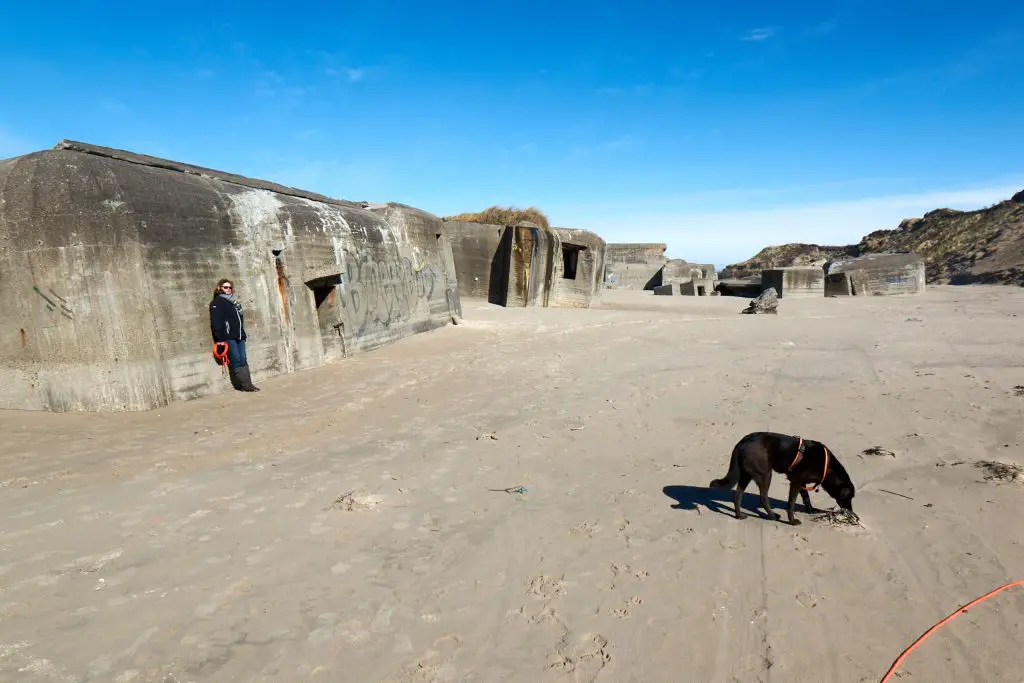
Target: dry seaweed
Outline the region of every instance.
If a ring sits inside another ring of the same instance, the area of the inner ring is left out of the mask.
[[[818,513],[815,518],[816,521],[826,523],[835,528],[848,527],[863,527],[857,514],[851,510],[847,510],[839,508],[831,508],[833,509],[823,510]]]
[[[987,480],[1024,483],[1024,467],[1015,463],[1011,463],[983,460],[979,460],[974,463],[975,467],[982,469],[984,473],[983,478]]]

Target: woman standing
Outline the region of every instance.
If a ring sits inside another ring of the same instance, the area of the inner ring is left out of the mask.
[[[210,305],[210,320],[212,335],[215,343],[226,343],[228,348],[228,367],[231,383],[236,390],[253,392],[261,390],[252,384],[245,348],[246,335],[242,307],[235,293],[231,279],[221,279],[217,284]]]

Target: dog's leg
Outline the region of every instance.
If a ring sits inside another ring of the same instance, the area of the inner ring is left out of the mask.
[[[806,489],[801,488],[800,494],[805,508],[805,511],[809,513],[815,513],[819,511],[812,506],[810,498],[809,493]]]
[[[769,473],[769,476],[761,478],[757,483],[759,487],[761,503],[765,510],[769,519],[776,521],[780,520],[781,516],[776,513],[772,510],[768,496],[768,492],[771,478]]]
[[[789,490],[787,510],[788,518],[788,522],[792,525],[797,525],[801,524],[800,520],[797,520],[794,515],[794,508],[798,492],[802,492],[806,498],[807,493],[799,483],[791,481]]]
[[[745,472],[741,472],[739,480],[735,490],[734,499],[735,518],[742,520],[748,516],[741,510],[741,501],[745,491],[751,480],[751,477]]]

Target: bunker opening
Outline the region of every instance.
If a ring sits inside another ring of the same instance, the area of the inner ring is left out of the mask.
[[[318,325],[326,363],[347,356],[347,349],[345,336],[344,309],[341,300],[342,293],[339,288],[343,283],[343,278],[341,274],[336,274],[305,282],[306,286],[311,290],[317,314]]]
[[[562,245],[563,266],[562,277],[565,279],[574,280],[577,278],[577,274],[579,258],[579,254],[585,248],[575,245]]]

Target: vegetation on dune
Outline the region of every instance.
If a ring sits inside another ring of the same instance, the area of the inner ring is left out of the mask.
[[[860,255],[857,246],[832,246],[798,243],[787,244],[767,247],[746,261],[726,266],[720,276],[726,279],[759,276],[762,270],[783,267],[806,266],[822,266],[828,261],[839,257]]]
[[[472,212],[443,217],[443,220],[449,221],[472,222],[493,225],[513,226],[523,222],[530,222],[545,228],[550,228],[549,220],[542,210],[532,207],[524,208],[493,206],[478,212]]]
[[[803,265],[818,266],[834,258],[901,251],[912,251],[921,255],[926,261],[926,278],[929,283],[954,284],[982,283],[1024,285],[1024,190],[1011,198],[980,210],[960,211],[944,208],[928,212],[923,217],[904,219],[896,229],[875,231],[863,237],[858,244],[843,246],[822,246],[810,244],[790,244],[768,247],[746,261],[728,266],[723,271],[722,278],[756,276],[762,269]]]

